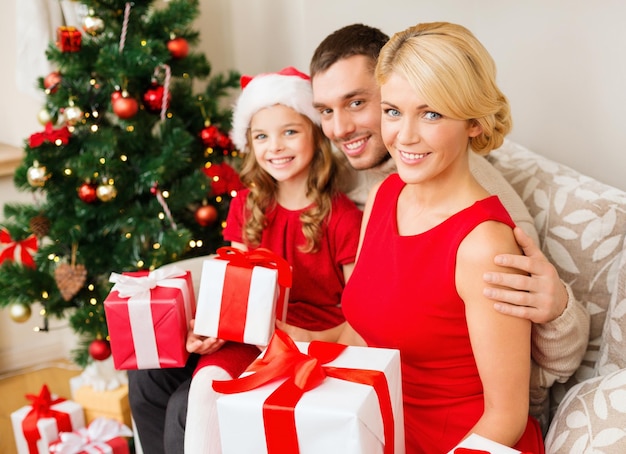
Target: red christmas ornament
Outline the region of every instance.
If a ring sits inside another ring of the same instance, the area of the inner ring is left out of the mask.
[[[224,150],[226,150],[230,151],[233,147],[232,141],[231,141],[230,137],[226,134],[220,133],[220,134],[217,140],[217,145]]]
[[[156,82],[152,82],[151,87],[145,93],[143,97],[143,102],[147,109],[153,112],[159,112],[162,108],[163,99],[164,93],[164,87]],[[168,92],[166,109],[168,108],[171,100],[171,92]]]
[[[111,93],[111,102],[112,104],[118,99],[122,97],[123,97],[123,95],[122,91],[118,90],[115,91]]]
[[[218,217],[218,211],[213,205],[207,204],[208,205],[203,205],[198,208],[195,213],[195,219],[198,224],[203,227],[209,226],[213,224],[217,221]]]
[[[138,111],[139,107],[137,100],[129,96],[126,92],[122,92],[120,96],[112,96],[112,107],[113,111],[119,118],[124,119],[129,119],[135,116]]]
[[[111,351],[110,344],[106,340],[100,339],[95,339],[89,346],[88,350],[91,357],[95,360],[102,361],[107,359],[111,355]]]
[[[61,26],[57,28],[57,39],[56,44],[59,49],[63,52],[76,52],[80,51],[81,45],[82,35],[80,31],[75,27],[71,26]]]
[[[203,143],[207,147],[213,147],[217,146],[219,138],[221,133],[217,127],[213,125],[211,125],[201,130],[200,137]]]
[[[167,43],[167,47],[172,57],[176,59],[180,59],[184,58],[188,55],[189,51],[189,45],[186,39],[178,37],[171,40]]]
[[[85,182],[77,189],[78,197],[84,202],[90,204],[94,202],[98,199],[97,194],[97,186],[94,184]]]
[[[48,93],[55,93],[58,89],[62,79],[60,73],[56,71],[49,73],[45,78],[43,82],[44,86]]]
[[[213,196],[218,196],[223,194],[241,190],[244,186],[239,177],[238,173],[231,166],[226,163],[221,163],[219,164],[213,164],[209,167],[203,168],[203,171],[210,180],[211,188],[211,192]]]

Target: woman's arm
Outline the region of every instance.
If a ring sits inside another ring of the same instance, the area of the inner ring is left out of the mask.
[[[514,446],[522,435],[527,425],[529,398],[530,360],[530,343],[531,323],[527,320],[502,314],[493,310],[493,303],[484,296],[482,275],[486,272],[517,272],[494,265],[493,258],[498,253],[520,254],[510,227],[501,223],[489,221],[481,224],[468,235],[459,248],[457,258],[456,283],[459,294],[465,302],[466,315],[470,338],[484,393],[484,413],[469,433],[475,433],[508,446]]]

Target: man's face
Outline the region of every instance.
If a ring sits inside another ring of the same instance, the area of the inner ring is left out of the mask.
[[[312,81],[314,105],[321,114],[323,132],[346,156],[352,167],[358,170],[371,169],[389,158],[380,134],[381,109],[380,102],[380,92],[371,69],[372,63],[368,56],[358,55],[340,60],[323,72],[316,74]]]

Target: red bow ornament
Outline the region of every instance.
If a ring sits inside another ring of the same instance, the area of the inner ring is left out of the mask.
[[[213,381],[213,388],[218,392],[225,394],[256,392],[268,385],[279,379],[283,380],[262,403],[262,410],[265,442],[269,454],[284,453],[299,454],[302,450],[306,452],[320,452],[321,446],[312,446],[308,434],[299,440],[301,434],[296,425],[298,411],[296,406],[305,394],[324,384],[327,391],[317,390],[316,402],[328,402],[312,409],[301,421],[311,422],[313,417],[324,423],[305,429],[315,432],[312,436],[323,443],[346,442],[346,448],[335,446],[335,452],[359,452],[363,444],[351,439],[363,426],[365,433],[377,424],[370,421],[359,425],[358,431],[344,426],[346,417],[344,409],[338,409],[338,399],[353,402],[363,397],[352,396],[345,386],[352,386],[345,382],[366,385],[372,387],[378,402],[378,411],[382,425],[382,437],[375,436],[376,441],[382,441],[384,454],[403,452],[403,426],[398,352],[394,350],[356,347],[316,341],[309,343],[307,353],[303,353],[288,335],[277,329],[263,356],[253,362],[246,372],[255,372],[230,381]],[[253,396],[240,395],[234,403],[230,395],[218,398],[218,414],[221,426],[224,421],[250,421],[244,414],[242,398],[255,400],[258,395]],[[245,448],[235,443],[257,443],[257,440],[249,440],[239,434],[236,440],[222,436],[224,453],[240,451]],[[380,364],[381,354],[386,355],[381,369],[362,369],[354,367],[334,367],[327,364],[337,359],[349,363]],[[394,392],[390,393],[390,385],[386,373],[397,369],[392,378]],[[334,427],[339,429],[338,439],[322,427]],[[323,395],[319,393],[332,393],[331,389],[341,389],[342,396]],[[339,423],[332,423],[333,410],[341,414]],[[365,403],[365,413],[371,416],[373,409]],[[359,386],[352,392],[360,392],[364,389]],[[327,377],[341,380],[327,382]],[[371,435],[366,443],[373,443]],[[338,384],[340,388],[333,388],[333,384]],[[358,451],[349,451],[349,446]],[[366,398],[360,402],[368,402]]]
[[[7,260],[14,261],[18,261],[27,267],[35,269],[36,267],[32,254],[34,254],[37,250],[37,239],[35,235],[31,235],[24,240],[16,241],[12,239],[10,233],[4,228],[0,230],[0,245],[3,245],[2,252],[0,252],[0,264]]]
[[[71,134],[67,126],[62,127],[57,129],[53,128],[52,122],[48,122],[45,127],[45,131],[32,134],[29,139],[29,145],[32,149],[40,146],[47,141],[59,145],[68,145]]]

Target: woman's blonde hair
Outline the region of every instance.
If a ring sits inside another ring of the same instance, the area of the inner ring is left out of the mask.
[[[306,244],[298,246],[302,252],[312,253],[318,251],[327,219],[331,212],[332,200],[338,191],[338,162],[330,143],[319,126],[313,123],[307,116],[303,115],[312,129],[315,146],[314,156],[310,164],[307,182],[307,196],[313,200],[312,205],[301,213],[302,230],[306,240]],[[276,199],[277,181],[259,165],[251,148],[247,145],[240,176],[241,180],[250,190],[246,202],[246,212],[250,214],[245,219],[243,231],[243,238],[246,245],[256,247],[261,243],[262,234],[267,222],[266,213],[275,207]],[[248,129],[248,145],[252,142]]]
[[[451,118],[476,122],[482,127],[482,133],[470,140],[470,148],[477,153],[483,155],[502,145],[504,138],[512,128],[512,122],[508,100],[496,84],[496,66],[488,51],[470,31],[461,25],[443,22],[418,24],[395,34],[381,50],[375,73],[378,84],[384,84],[393,72],[406,79],[416,92],[425,99],[433,110]]]

